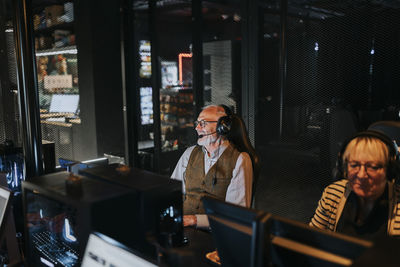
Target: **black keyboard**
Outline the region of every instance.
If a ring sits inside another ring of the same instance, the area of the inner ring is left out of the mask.
[[[46,259],[40,259],[43,261],[48,261],[55,266],[60,266],[71,267],[75,266],[78,262],[78,253],[66,242],[61,241],[49,232],[47,231],[38,233],[34,233],[32,236],[33,243],[36,248]]]

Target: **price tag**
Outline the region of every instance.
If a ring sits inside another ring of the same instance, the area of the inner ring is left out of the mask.
[[[72,75],[49,75],[44,77],[44,87],[45,89],[62,88],[72,88]]]

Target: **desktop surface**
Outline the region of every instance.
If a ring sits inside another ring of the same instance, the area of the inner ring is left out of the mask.
[[[66,171],[63,171],[32,178],[28,181],[23,182],[24,187],[33,190],[51,195],[58,199],[62,198],[71,203],[94,202],[100,199],[102,199],[106,196],[110,198],[120,195],[123,193],[129,194],[131,191],[125,188],[121,187],[117,185],[110,185],[104,186],[104,183],[95,180],[80,176],[81,180],[81,184],[82,194],[69,194],[68,188],[66,183],[66,179],[70,176],[70,173]]]
[[[374,240],[374,246],[366,251],[357,259],[353,263],[352,267],[373,267],[377,266],[394,267],[400,266],[399,258],[400,240],[392,237],[379,238],[381,239]]]
[[[216,248],[213,238],[211,233],[207,231],[190,227],[186,227],[184,230],[184,234],[188,241],[186,245],[174,248],[167,249],[167,254],[165,261],[167,264],[167,266],[181,267],[186,266],[194,267],[211,266],[216,266],[206,258],[206,254],[215,250]]]
[[[147,191],[156,188],[165,188],[171,186],[173,187],[181,184],[181,183],[168,177],[144,170],[137,168],[131,168],[125,172],[118,171],[119,164],[112,164],[105,166],[100,166],[93,168],[88,169],[80,170],[79,174],[90,177],[101,179],[113,183],[117,183],[123,185],[129,186],[131,188],[142,191]]]

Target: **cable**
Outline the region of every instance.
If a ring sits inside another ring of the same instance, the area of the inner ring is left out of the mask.
[[[215,165],[214,178],[212,180],[212,186],[213,188],[216,184],[217,182],[217,177],[216,177],[218,162],[220,157],[219,152],[220,154],[220,147],[222,138],[220,137],[219,139],[217,151],[218,158],[215,164],[216,166]]]

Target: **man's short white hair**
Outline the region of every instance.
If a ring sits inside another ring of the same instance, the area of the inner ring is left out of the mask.
[[[222,106],[213,104],[214,105],[208,105],[203,107],[202,110],[209,109],[207,108],[212,108],[216,109],[216,114],[219,116],[227,116],[226,112],[224,108]]]

